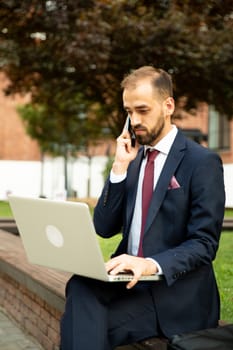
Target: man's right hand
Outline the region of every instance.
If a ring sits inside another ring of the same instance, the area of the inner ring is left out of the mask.
[[[124,129],[120,136],[117,139],[117,144],[114,163],[113,162],[112,170],[114,174],[119,175],[123,174],[127,171],[129,164],[136,156],[139,148],[139,144],[136,142],[135,148],[131,146],[131,141],[129,132],[125,129]]]

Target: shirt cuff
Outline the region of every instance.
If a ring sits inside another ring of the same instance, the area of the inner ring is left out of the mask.
[[[161,267],[158,262],[151,258],[145,258],[148,260],[152,261],[156,266],[158,270],[155,274],[158,275],[163,275],[163,272]]]
[[[120,175],[114,174],[112,170],[111,169],[110,176],[110,182],[113,183],[119,183],[123,181],[123,179],[124,181],[127,175],[127,172],[124,172],[126,173]]]

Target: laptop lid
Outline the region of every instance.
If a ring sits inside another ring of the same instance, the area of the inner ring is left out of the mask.
[[[36,264],[69,272],[80,275],[105,281],[128,281],[133,277],[129,274],[122,274],[115,276],[108,275],[106,271],[103,257],[91,216],[88,205],[85,203],[66,201],[58,201],[39,198],[20,197],[11,195],[9,201],[29,262]],[[146,279],[158,280],[159,276],[154,275],[152,276],[143,276],[143,280]]]

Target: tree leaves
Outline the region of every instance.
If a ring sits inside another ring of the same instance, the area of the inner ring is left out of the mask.
[[[120,82],[125,74],[138,66],[151,64],[169,71],[172,75],[175,85],[175,95],[177,99],[185,95],[187,103],[186,108],[195,107],[196,101],[204,101],[215,106],[220,112],[232,117],[233,113],[232,95],[233,71],[232,63],[233,55],[233,14],[232,1],[211,0],[207,2],[186,0],[160,0],[156,1],[134,0],[84,0],[74,0],[26,1],[2,0],[0,7],[0,67],[5,70],[12,83],[7,93],[31,91],[32,95],[32,105],[42,105],[50,119],[54,119],[54,128],[58,134],[50,132],[49,125],[46,134],[49,139],[58,139],[62,130],[66,131],[65,142],[74,143],[76,148],[79,144],[74,135],[80,129],[74,125],[81,123],[76,117],[80,112],[90,116],[82,121],[82,128],[87,130],[77,137],[83,144],[84,136],[96,138],[103,128],[109,128],[114,136],[118,135],[123,125],[125,116],[122,109]],[[26,120],[32,133],[33,120]],[[45,123],[43,117],[40,123]]]

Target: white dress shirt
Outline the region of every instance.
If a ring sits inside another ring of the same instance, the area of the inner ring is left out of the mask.
[[[130,230],[129,235],[128,249],[128,253],[136,256],[138,251],[140,236],[141,220],[142,212],[141,214],[142,202],[142,185],[144,174],[145,167],[146,163],[146,157],[142,160],[140,171],[136,198],[134,212]],[[172,125],[172,130],[152,148],[155,149],[159,151],[159,153],[155,159],[154,164],[155,171],[154,172],[154,190],[156,186],[169,152],[178,131],[175,125]],[[121,182],[126,178],[127,174],[119,175],[114,174],[111,170],[110,177],[110,181],[113,183]],[[145,153],[147,149],[152,147],[145,146]],[[161,273],[161,269],[159,266],[159,273]]]

